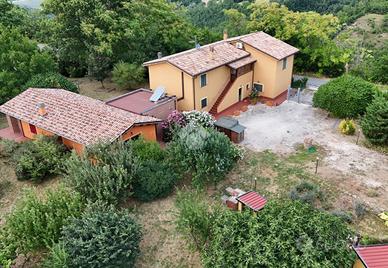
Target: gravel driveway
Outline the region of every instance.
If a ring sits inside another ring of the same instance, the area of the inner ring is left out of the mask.
[[[343,187],[349,188],[349,192],[356,196],[361,193],[353,191],[355,188],[363,190],[373,189],[380,192],[380,198],[366,198],[380,208],[388,209],[388,157],[385,155],[356,144],[356,136],[344,136],[338,132],[338,126],[339,120],[328,117],[326,112],[319,109],[314,108],[307,104],[298,103],[291,101],[286,101],[282,105],[275,107],[270,107],[260,104],[254,106],[250,106],[247,112],[241,114],[238,118],[241,124],[247,127],[245,134],[245,139],[242,144],[254,150],[260,151],[268,149],[281,154],[286,154],[294,152],[295,145],[303,143],[305,138],[311,138],[318,144],[324,148],[326,152],[326,156],[322,163],[327,169],[327,175],[337,177],[340,183],[344,183]]]

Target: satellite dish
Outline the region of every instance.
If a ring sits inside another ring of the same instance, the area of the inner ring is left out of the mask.
[[[156,102],[165,95],[165,88],[162,86],[158,86],[160,87],[157,87],[152,95],[149,100],[153,102]]]

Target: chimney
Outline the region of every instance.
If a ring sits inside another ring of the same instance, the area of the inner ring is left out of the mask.
[[[157,54],[157,58],[160,59],[163,57],[162,52],[158,52]]]
[[[228,38],[228,33],[226,29],[223,31],[223,40],[227,40]]]
[[[210,57],[213,61],[214,58],[214,55],[215,49],[213,45],[212,44],[209,48],[210,53]]]
[[[38,109],[38,113],[40,116],[44,116],[48,114],[47,113],[46,108],[44,103],[38,103],[37,107]]]

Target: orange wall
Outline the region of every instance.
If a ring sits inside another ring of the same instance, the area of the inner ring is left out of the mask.
[[[141,125],[135,126],[126,131],[121,137],[122,140],[125,141],[130,139],[135,136],[139,134],[146,140],[156,140],[156,126],[155,124],[152,124],[148,125]]]
[[[365,268],[365,266],[363,264],[360,259],[358,259],[354,262],[353,267],[354,268]]]
[[[84,145],[77,143],[68,139],[62,137],[62,141],[65,146],[71,150],[74,149],[79,155],[82,154],[83,151],[85,147]]]
[[[34,139],[35,134],[30,131],[29,123],[22,121],[20,121],[21,123],[22,128],[24,136],[30,139]],[[37,134],[48,136],[52,136],[54,135],[53,133],[40,128],[36,127]]]
[[[273,92],[274,96],[275,97],[279,95],[283,92],[288,89],[288,88],[291,84],[292,75],[293,67],[294,55],[287,57],[287,65],[286,69],[282,69],[283,65],[283,61],[278,61],[277,65],[275,82],[274,93]]]

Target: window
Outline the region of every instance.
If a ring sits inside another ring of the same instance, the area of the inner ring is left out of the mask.
[[[205,108],[207,105],[207,98],[203,98],[202,100],[201,98],[201,108]]]
[[[31,124],[29,124],[29,126],[31,133],[36,134],[37,134],[37,131],[35,126]]]
[[[249,90],[250,88],[250,84],[246,84],[246,90]]]
[[[284,58],[282,62],[282,68],[284,71],[287,67],[287,58]]]
[[[202,74],[200,77],[200,86],[203,87],[207,85],[207,76],[206,74]]]
[[[257,92],[263,92],[263,84],[258,83],[254,83],[253,90]]]

